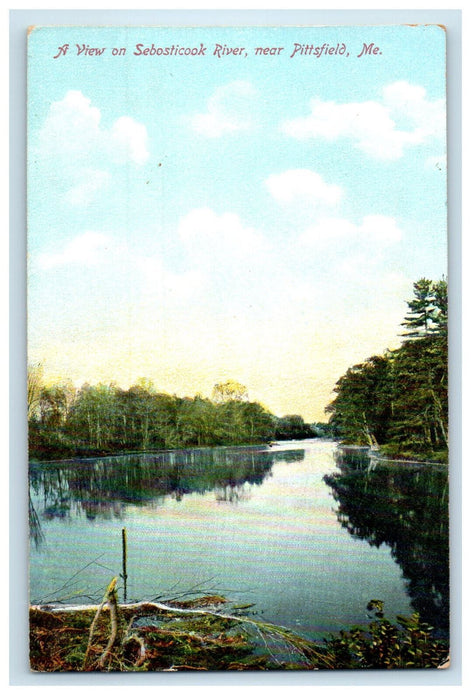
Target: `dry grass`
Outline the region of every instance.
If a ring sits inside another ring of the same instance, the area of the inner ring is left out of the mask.
[[[100,665],[100,660],[109,642],[111,631],[110,611],[105,607],[96,620],[96,609],[55,611],[30,608],[30,664],[32,670],[44,672],[103,671],[121,671],[134,672],[147,671],[260,670],[287,668],[314,668],[314,664],[305,656],[309,643],[297,638],[298,646],[295,653],[294,638],[286,639],[287,632],[272,626],[216,611],[225,601],[220,596],[207,596],[194,601],[180,602],[174,612],[171,603],[161,608],[152,603],[135,606],[119,606],[117,639],[107,655],[105,664]],[[93,635],[89,640],[91,626],[94,620]]]

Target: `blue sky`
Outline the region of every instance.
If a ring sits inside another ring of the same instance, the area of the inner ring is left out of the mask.
[[[400,325],[415,279],[446,275],[445,34],[440,27],[401,27],[221,28],[36,28],[29,37],[28,112],[28,337],[30,361],[43,361],[47,378],[81,382],[115,381],[123,387],[146,375],[159,390],[181,395],[210,394],[215,383],[232,377],[248,386],[250,399],[259,400],[277,414],[300,412],[307,419],[321,419],[336,380],[350,365],[399,344]],[[147,47],[207,47],[206,56],[133,56],[137,43]],[[291,55],[294,44],[346,46],[344,55]],[[245,49],[239,55],[213,56],[215,43]],[[102,55],[77,55],[76,44],[106,48]],[[255,47],[285,47],[278,55],[255,56]],[[357,57],[364,43],[379,47],[380,54]],[[126,55],[112,56],[112,48],[126,47]],[[53,59],[64,44],[70,44],[66,55]]]

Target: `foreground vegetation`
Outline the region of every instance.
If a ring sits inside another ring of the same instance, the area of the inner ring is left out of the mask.
[[[344,442],[381,448],[386,455],[406,459],[420,459],[447,462],[448,438],[447,299],[447,283],[443,280],[438,282],[422,279],[414,284],[414,298],[408,302],[409,311],[403,323],[405,330],[401,347],[380,356],[371,357],[364,362],[350,368],[338,381],[334,389],[336,397],[325,410],[331,414],[330,425],[337,436]]]
[[[30,608],[30,663],[32,670],[49,672],[66,671],[167,671],[357,669],[436,668],[446,664],[448,644],[433,637],[432,628],[420,622],[417,613],[408,618],[399,618],[396,625],[384,618],[382,601],[371,601],[368,606],[372,620],[366,628],[356,628],[320,642],[307,641],[284,628],[242,616],[244,606],[228,610],[227,601],[219,596],[208,596],[194,601],[170,603],[166,605],[149,603],[118,606],[113,591],[108,592],[108,607],[69,610]]]

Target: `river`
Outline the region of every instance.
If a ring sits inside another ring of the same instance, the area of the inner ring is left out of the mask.
[[[283,443],[268,447],[196,449],[30,465],[30,602],[81,603],[100,600],[111,578],[122,573],[122,527],[127,531],[127,601],[170,599],[185,594],[191,597],[217,592],[238,604],[254,604],[251,610],[261,618],[286,626],[314,640],[368,621],[366,606],[370,599],[384,600],[386,616],[407,615],[416,610],[444,636],[448,630],[448,550],[447,471],[415,464],[370,463],[366,456],[358,460],[339,455],[334,442],[319,439]],[[123,599],[123,582],[120,578],[119,597]]]

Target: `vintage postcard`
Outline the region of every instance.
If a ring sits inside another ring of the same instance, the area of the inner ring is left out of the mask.
[[[159,26],[33,26],[28,35],[28,355],[30,669],[39,672],[120,672],[381,669],[443,669],[449,666],[446,62],[446,28],[440,25],[171,27]]]

